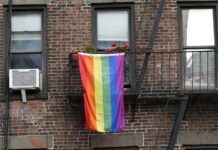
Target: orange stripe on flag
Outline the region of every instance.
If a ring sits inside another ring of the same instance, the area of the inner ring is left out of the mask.
[[[90,107],[90,113],[89,111],[90,119],[90,129],[93,130],[97,130],[96,117],[96,112],[95,95],[95,91],[94,74],[94,63],[93,56],[86,56],[86,65],[87,81],[87,92],[88,100]]]

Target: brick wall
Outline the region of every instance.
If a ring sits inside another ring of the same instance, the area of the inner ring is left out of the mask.
[[[91,150],[89,136],[97,133],[89,131],[84,129],[85,125],[84,112],[83,104],[81,100],[75,101],[69,101],[68,97],[69,83],[69,66],[68,55],[72,50],[83,49],[88,44],[92,43],[91,20],[91,4],[84,0],[51,0],[51,3],[47,5],[47,27],[48,77],[48,82],[49,100],[29,100],[26,104],[19,101],[10,101],[10,117],[9,136],[34,135],[49,135],[53,136],[53,147],[48,149],[54,150]],[[149,101],[143,98],[140,104],[136,104],[135,119],[133,122],[132,117],[131,104],[125,103],[126,126],[126,131],[119,134],[130,134],[141,133],[143,136],[143,144],[138,147],[142,150],[148,150],[153,148],[160,125],[160,121],[163,116],[163,123],[156,145],[159,149],[165,150],[167,146],[175,118],[178,111],[178,101],[169,103],[164,116],[164,109],[166,104],[165,100],[156,100]],[[218,103],[209,97],[209,101],[202,100],[189,102],[185,119],[182,123],[180,131],[209,131],[218,129],[218,125],[217,121],[218,115],[217,111]],[[166,0],[165,8],[162,16],[154,45],[155,50],[165,51],[178,50],[178,29],[177,4],[177,0]],[[147,47],[157,10],[160,0],[135,0],[135,31],[138,31],[140,20],[143,19],[141,26],[140,31],[136,40],[136,47],[143,49]],[[0,93],[2,93],[3,87],[3,6],[0,6],[0,40]],[[5,105],[5,101],[1,101],[0,106],[0,135],[4,136]],[[80,91],[81,85],[78,72],[72,76],[72,86],[74,91]],[[146,13],[142,19],[143,6],[146,1]],[[177,143],[175,150],[182,150],[182,145]],[[141,92],[146,94],[146,87]]]

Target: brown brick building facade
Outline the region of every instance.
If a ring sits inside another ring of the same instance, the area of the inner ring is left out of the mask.
[[[43,61],[45,77],[44,84],[44,93],[27,93],[27,103],[22,103],[20,94],[16,94],[20,97],[14,97],[14,93],[10,98],[10,113],[8,135],[9,133],[8,146],[9,149],[33,149],[66,150],[101,150],[109,148],[117,150],[120,149],[137,149],[141,150],[160,149],[167,149],[169,141],[179,109],[180,100],[174,97],[187,95],[179,92],[182,84],[180,70],[182,65],[177,53],[168,54],[171,52],[181,51],[181,19],[179,15],[180,8],[208,8],[214,10],[214,25],[217,26],[216,10],[218,7],[218,2],[214,0],[202,1],[166,0],[153,47],[153,51],[162,52],[169,52],[165,54],[159,53],[150,58],[150,62],[148,65],[148,71],[142,83],[142,88],[139,99],[134,106],[135,97],[127,89],[125,100],[126,132],[114,133],[98,133],[85,130],[85,119],[83,102],[80,94],[77,98],[75,94],[81,93],[81,83],[78,68],[73,68],[71,77],[69,77],[69,53],[78,49],[84,50],[84,47],[88,44],[94,44],[93,21],[93,7],[100,5],[111,6],[122,6],[127,4],[133,6],[132,13],[133,25],[131,29],[133,41],[132,42],[132,50],[143,53],[147,48],[151,35],[154,22],[159,6],[161,0],[47,0],[36,1],[32,0],[13,0],[13,9],[12,14],[18,10],[42,10],[44,14],[44,48]],[[201,149],[206,150],[210,148],[218,149],[218,112],[217,114],[218,105],[216,94],[200,94],[204,92],[194,93],[192,88],[184,116],[176,139],[175,150],[197,150]],[[0,8],[0,42],[0,91],[1,95],[0,110],[0,134],[1,138],[0,145],[1,149],[4,149],[6,117],[6,85],[7,76],[5,67],[7,63],[5,56],[7,53],[7,14],[8,5],[7,0],[2,0]],[[134,80],[133,82],[137,82],[138,80],[143,61],[144,56],[136,54]],[[214,43],[218,43],[215,37]],[[167,99],[173,97],[171,101]],[[69,99],[69,90],[71,94]],[[134,113],[134,122],[132,119]]]

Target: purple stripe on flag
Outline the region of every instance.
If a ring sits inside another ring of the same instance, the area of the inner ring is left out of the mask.
[[[119,127],[118,131],[124,131],[125,129],[125,118],[124,101],[124,91],[123,93],[124,85],[124,55],[119,55],[121,56],[117,56],[117,79],[118,95],[118,121]]]

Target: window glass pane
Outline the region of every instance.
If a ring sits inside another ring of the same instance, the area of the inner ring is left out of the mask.
[[[12,17],[12,31],[41,31],[41,14],[39,13],[31,13],[27,14],[23,13],[18,13],[20,14],[14,14]]]
[[[11,60],[11,68],[14,69],[41,69],[42,63],[42,58],[41,54],[13,54]]]
[[[214,54],[213,50],[207,50],[207,52],[203,51],[199,51],[189,50],[191,51],[186,51],[185,56],[185,71],[184,69],[185,75],[185,89],[214,89],[215,87],[215,52]]]
[[[11,50],[12,52],[15,51],[41,51],[42,47],[41,38],[41,34],[39,33],[30,33],[32,34],[24,33],[13,33],[12,36],[11,46]]]
[[[110,48],[110,45],[115,42],[116,43],[121,46],[122,44],[122,42],[126,42],[129,46],[129,26],[128,11],[126,10],[122,10],[118,11],[114,10],[115,11],[97,11],[97,34],[98,48],[102,49],[109,48]]]
[[[130,71],[129,67],[130,63],[130,56],[129,55],[125,55],[125,67],[124,74],[125,76],[124,81],[125,85],[131,84],[130,83],[130,73],[129,73]]]
[[[213,13],[213,9],[189,9],[187,10],[182,10],[183,30],[183,40],[184,46],[214,46],[214,26]]]

